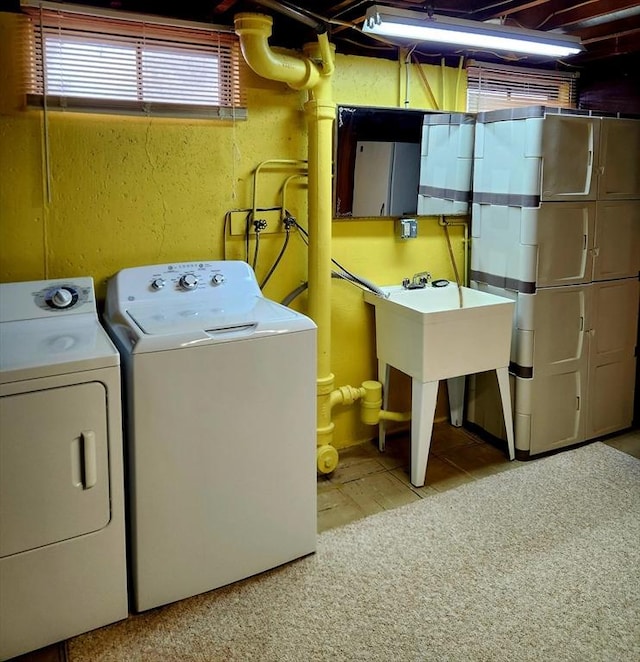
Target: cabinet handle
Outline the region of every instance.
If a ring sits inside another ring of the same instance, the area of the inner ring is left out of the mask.
[[[83,444],[84,485],[84,489],[90,489],[97,484],[97,466],[96,445],[95,432],[90,430],[86,430],[81,433]]]
[[[580,409],[580,396],[576,396],[576,410],[579,411]]]

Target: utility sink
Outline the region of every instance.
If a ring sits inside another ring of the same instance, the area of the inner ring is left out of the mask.
[[[512,327],[515,302],[509,299],[461,286],[462,309],[457,285],[450,284],[444,287],[429,287],[408,290],[399,285],[381,288],[389,297],[384,298],[370,292],[363,293],[365,301],[375,306],[377,357],[382,361],[422,382],[437,380],[509,366]]]
[[[465,375],[492,370],[496,370],[507,434],[509,457],[513,460],[515,455],[508,371],[515,304],[513,300],[481,291],[450,284],[444,287],[429,286],[419,289],[406,289],[400,286],[382,287],[385,297],[369,292],[364,292],[364,300],[375,307],[376,342],[379,378],[383,385],[383,408],[387,409],[390,365],[412,377],[411,433],[411,483],[416,486],[424,486],[439,380],[447,379],[452,425],[462,426],[465,382]],[[379,425],[379,448],[384,451],[385,439],[384,420]]]

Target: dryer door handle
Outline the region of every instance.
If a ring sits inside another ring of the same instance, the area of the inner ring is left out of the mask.
[[[84,490],[89,489],[95,486],[97,482],[97,464],[96,441],[95,432],[91,430],[85,430],[81,433],[83,444],[82,451],[83,455],[84,481]]]

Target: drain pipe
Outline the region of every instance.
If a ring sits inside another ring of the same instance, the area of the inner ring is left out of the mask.
[[[325,32],[318,34],[318,43],[305,46],[303,58],[272,52],[268,42],[272,32],[272,18],[264,14],[237,14],[234,20],[236,34],[240,37],[241,50],[248,65],[260,76],[285,83],[294,89],[308,90],[308,99],[304,105],[308,128],[308,199],[309,233],[308,277],[309,285],[309,314],[317,325],[317,468],[322,473],[331,473],[338,464],[338,451],[331,445],[334,427],[331,417],[331,408],[340,403],[349,404],[360,395],[359,390],[346,387],[334,389],[334,376],[330,368],[331,342],[331,268],[332,132],[336,106],[332,99],[331,76],[334,68],[332,47]]]

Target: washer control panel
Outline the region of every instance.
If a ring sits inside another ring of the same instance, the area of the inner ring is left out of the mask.
[[[165,289],[181,292],[191,292],[195,290],[205,290],[210,287],[217,287],[225,282],[226,278],[220,263],[201,262],[203,263],[188,263],[169,265],[156,272],[152,273],[149,283],[149,290],[155,292]]]
[[[152,302],[156,304],[182,301],[235,299],[250,296],[262,296],[252,268],[244,261],[221,261],[191,262],[129,268],[118,272],[115,277],[115,286],[110,287],[108,297],[113,307],[116,300],[127,306],[131,303]]]

